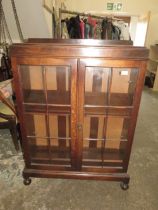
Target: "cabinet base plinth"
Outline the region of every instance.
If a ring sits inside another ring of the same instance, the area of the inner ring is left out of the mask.
[[[126,173],[104,173],[88,172],[88,173],[76,171],[59,171],[45,170],[33,169],[29,169],[25,168],[23,172],[23,174],[24,180],[30,178],[26,178],[24,177],[29,177],[46,178],[58,178],[73,179],[88,180],[92,180],[109,181],[117,181],[123,183],[123,184],[128,186],[128,185],[130,178],[128,174]],[[123,188],[121,183],[121,187],[123,190]],[[128,187],[127,188],[128,190]]]

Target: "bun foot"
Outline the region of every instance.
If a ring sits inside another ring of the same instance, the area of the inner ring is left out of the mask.
[[[31,183],[31,179],[29,178],[24,178],[23,182],[25,186],[26,185],[30,185]]]
[[[120,185],[121,189],[123,190],[127,190],[129,187],[128,183],[121,182]]]

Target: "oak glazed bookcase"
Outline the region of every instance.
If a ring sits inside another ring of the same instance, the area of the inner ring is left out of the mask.
[[[20,44],[14,44],[10,49],[15,85],[16,98],[22,136],[22,147],[25,163],[25,167],[23,171],[24,183],[25,185],[32,183],[30,177],[65,178],[100,180],[120,181],[122,189],[128,189],[128,185],[130,177],[127,173],[128,166],[137,118],[145,74],[148,55],[148,50],[143,47],[134,47],[125,41],[82,40],[68,40],[30,39],[26,43]]]

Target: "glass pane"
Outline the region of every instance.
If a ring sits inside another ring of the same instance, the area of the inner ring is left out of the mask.
[[[55,139],[51,139],[51,156],[52,160],[57,159],[58,159],[60,160],[59,161],[56,162],[58,162],[61,160],[60,159],[67,159],[69,160],[69,164],[70,162],[70,140],[68,139],[59,139],[57,142]]]
[[[47,139],[41,138],[28,138],[29,146],[29,150],[31,161],[34,163],[48,163],[48,162],[50,158],[49,156],[48,143]]]
[[[130,106],[133,104],[133,100],[136,84],[138,72],[138,69],[130,68],[113,68],[112,74],[112,78],[110,92],[110,101],[109,105],[116,106]]]
[[[46,82],[47,90],[48,104],[70,104],[70,92],[71,86],[70,75],[71,77],[70,71],[70,67],[61,66],[55,67],[57,66],[47,66],[46,69]]]
[[[70,115],[63,115],[49,114],[49,121],[50,137],[53,138],[64,138],[62,139],[70,138]]]
[[[35,66],[21,65],[19,68],[22,84],[23,99],[24,103],[25,113],[24,118],[26,129],[26,134],[28,142],[29,150],[32,162],[37,163],[41,163],[63,165],[71,165],[70,159],[71,149],[70,150],[71,136],[70,128],[71,122],[71,96],[70,98],[71,90],[71,76],[70,67],[66,66]]]
[[[70,133],[70,115],[65,115],[49,114],[49,115],[48,119],[45,114],[25,114],[26,129],[28,141],[31,157],[33,158],[32,161],[36,161],[37,162],[44,159],[47,164],[46,159],[49,159],[49,163],[62,165],[66,164],[66,160],[68,165],[70,165],[70,153],[71,155],[70,144],[71,140]]]
[[[85,76],[85,105],[106,105],[107,103],[107,97],[108,79],[110,69],[109,68],[93,67],[86,67]]]
[[[22,84],[23,99],[25,103],[35,103],[39,105],[50,104],[61,104],[66,105],[70,104],[70,91],[71,87],[70,74],[70,67],[62,66],[36,66],[20,65],[20,73]]]
[[[57,147],[56,142],[54,145],[54,139],[50,139],[48,142],[48,139],[36,138],[28,138],[29,145],[29,149],[31,160],[34,163],[44,164],[61,165],[71,165],[70,156],[70,140],[66,140],[66,147],[59,147],[59,144]],[[38,144],[37,142],[38,140]]]
[[[27,136],[46,137],[47,136],[46,129],[46,115],[44,114],[25,114],[24,119],[25,120],[26,132]]]
[[[23,99],[24,102],[27,103],[45,103],[44,89],[43,80],[43,73],[42,66],[36,66],[20,65],[20,73],[22,85]]]
[[[108,116],[107,121],[106,139],[127,139],[128,135],[129,122],[129,118],[119,117]]]
[[[124,156],[123,156],[127,143],[128,134],[129,122],[129,118],[124,117],[122,116],[116,117],[110,116],[106,117],[102,116],[91,116],[87,115],[84,117],[83,136],[83,164],[88,162],[92,164],[92,161],[96,166],[96,161],[98,162],[97,166],[106,165],[106,161],[110,161],[112,157],[114,162],[116,157],[116,161],[121,159],[121,157],[123,161]]]
[[[49,122],[50,136],[51,152],[51,156],[52,160],[56,160],[56,164],[60,162],[60,164],[66,164],[65,160],[66,161],[68,161],[67,164],[70,164],[70,156],[71,152],[70,147],[71,140],[70,127],[70,115],[56,115],[50,114],[49,117]],[[63,162],[59,161],[61,160],[65,162]],[[54,161],[53,163],[55,163]]]
[[[90,116],[86,115],[84,118],[83,131],[83,165],[86,161],[90,161],[92,165],[92,160],[94,165],[96,163],[101,166],[102,156],[103,138],[103,130],[104,118],[103,116],[97,117]]]

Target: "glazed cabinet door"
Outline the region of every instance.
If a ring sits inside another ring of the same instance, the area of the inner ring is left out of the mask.
[[[17,97],[19,106],[20,113],[19,114],[23,138],[23,147],[25,159],[27,165],[39,165],[55,167],[66,170],[75,167],[75,153],[76,131],[76,92],[77,70],[77,60],[73,59],[63,59],[41,58],[22,58],[17,61],[16,87],[16,91],[20,95]]]
[[[91,171],[92,169],[96,171],[114,172],[123,171],[124,169],[125,160],[128,156],[127,151],[128,145],[131,138],[129,135],[129,131],[131,127],[132,112],[134,105],[137,82],[139,71],[139,62],[127,61],[95,59],[81,59],[79,67],[79,79],[78,100],[79,104],[78,125],[78,130],[79,158],[78,167],[84,171]]]

